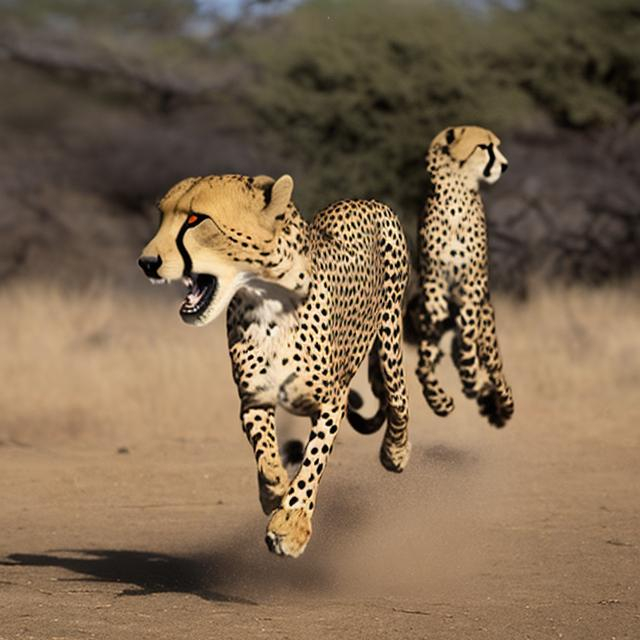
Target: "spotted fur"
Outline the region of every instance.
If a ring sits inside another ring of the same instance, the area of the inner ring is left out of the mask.
[[[419,321],[420,333],[418,374],[426,400],[437,415],[446,416],[454,409],[454,401],[442,388],[434,371],[442,355],[440,344],[444,332],[451,329],[455,332],[452,353],[466,396],[477,400],[481,413],[495,426],[503,426],[513,413],[514,407],[512,391],[505,378],[497,340],[494,310],[490,300],[487,253],[487,235],[485,213],[479,191],[479,182],[495,183],[507,167],[507,160],[499,149],[500,141],[491,131],[477,127],[453,127],[440,132],[431,143],[427,158],[430,193],[427,199],[424,216],[419,221],[419,267],[421,295]]]
[[[186,275],[190,282],[210,273],[219,283],[208,307],[187,320],[195,324],[207,323],[227,304],[227,332],[233,375],[240,397],[242,427],[255,453],[261,505],[269,517],[266,540],[273,553],[296,557],[304,551],[311,534],[311,519],[317,503],[318,484],[325,470],[340,424],[346,412],[350,382],[365,357],[370,351],[370,376],[387,424],[380,452],[381,463],[391,471],[401,472],[409,458],[407,398],[402,360],[402,302],[408,278],[407,244],[397,218],[387,206],[374,201],[342,200],[319,212],[309,225],[301,216],[291,200],[293,182],[288,175],[277,180],[230,175],[190,179],[175,186],[159,204],[164,216],[159,232],[142,253],[141,265],[149,277],[171,280]],[[295,414],[310,417],[312,426],[298,470],[290,480],[282,464],[276,433],[275,412],[278,405]],[[351,406],[349,419],[364,431],[374,429]]]

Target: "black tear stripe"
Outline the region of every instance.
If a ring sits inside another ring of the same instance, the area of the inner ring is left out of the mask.
[[[184,268],[183,275],[187,276],[191,274],[192,268],[192,261],[184,245],[184,236],[187,230],[196,226],[205,220],[212,220],[209,216],[191,211],[180,230],[176,239],[176,244],[184,263]],[[195,221],[189,222],[190,219],[195,216]]]
[[[192,270],[192,261],[187,251],[183,241],[186,232],[190,227],[186,222],[181,228],[177,236],[176,240],[176,244],[179,252],[183,259],[184,265],[184,269],[183,274],[186,276],[190,275]]]
[[[489,177],[493,166],[495,162],[496,158],[493,147],[492,143],[486,146],[486,148],[489,154],[489,160],[483,172],[484,177]]]

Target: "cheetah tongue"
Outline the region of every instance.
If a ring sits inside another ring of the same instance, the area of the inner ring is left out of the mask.
[[[185,283],[189,287],[189,291],[185,299],[186,303],[190,306],[193,306],[202,298],[207,288],[199,286],[198,280],[194,281],[190,277]]]

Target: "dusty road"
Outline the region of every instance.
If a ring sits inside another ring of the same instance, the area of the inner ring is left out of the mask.
[[[360,437],[345,424],[321,489],[313,539],[303,557],[295,562],[270,556],[263,542],[265,519],[260,512],[251,452],[241,433],[220,324],[185,340],[191,359],[207,340],[213,347],[211,379],[182,382],[180,416],[195,413],[201,428],[168,416],[159,428],[163,411],[139,412],[130,423],[92,433],[91,424],[77,425],[82,406],[48,430],[42,410],[34,412],[42,422],[27,424],[11,413],[0,445],[0,639],[288,638],[572,639],[640,639],[640,409],[637,392],[640,370],[636,307],[619,300],[619,331],[606,338],[576,330],[573,311],[555,318],[544,301],[535,309],[499,308],[503,345],[517,401],[517,417],[502,432],[490,428],[458,393],[456,413],[444,421],[430,414],[411,375],[413,460],[402,476],[387,474],[377,462],[378,436]],[[115,410],[125,402],[150,403],[171,394],[165,377],[150,381],[147,398],[126,379],[107,399]],[[303,436],[305,423],[282,416],[284,436]],[[589,345],[574,353],[571,335]],[[166,331],[169,340],[181,334],[182,327]],[[597,309],[601,300],[575,304]],[[37,405],[37,371],[31,392]],[[408,370],[413,369],[414,354],[408,349]],[[447,387],[458,388],[449,370]],[[134,359],[130,341],[121,347]],[[113,354],[118,346],[97,347]],[[184,391],[193,385],[193,399]]]

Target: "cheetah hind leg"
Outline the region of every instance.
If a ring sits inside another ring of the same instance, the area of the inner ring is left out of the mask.
[[[478,391],[476,397],[480,415],[487,418],[490,424],[498,428],[503,427],[512,416],[514,411],[513,393],[501,371],[497,371],[495,366],[488,362],[487,354],[485,345],[481,343],[480,355],[481,365],[478,377]],[[460,352],[458,338],[455,335],[452,341],[451,352],[454,363],[457,369]],[[494,348],[497,349],[497,344],[493,343]]]
[[[378,408],[375,414],[370,418],[363,417],[359,412],[363,405],[362,397],[355,390],[350,390],[348,396],[347,410],[346,412],[348,420],[352,427],[359,433],[367,435],[377,432],[383,425],[387,417],[386,404],[386,396],[383,379],[380,371],[379,354],[380,342],[376,339],[369,355],[368,366],[368,377],[372,392],[379,402]]]
[[[376,341],[370,357],[377,365],[376,370],[384,391],[387,425],[380,451],[380,461],[386,470],[398,473],[403,471],[409,461],[411,446],[408,437],[408,399],[403,361],[402,340],[402,330],[396,325],[390,333],[397,337],[389,341]],[[396,319],[399,324],[402,319]]]
[[[481,415],[485,416],[492,425],[499,428],[504,426],[514,413],[514,403],[512,390],[507,382],[503,372],[501,358],[496,334],[495,315],[493,308],[487,299],[481,310],[482,324],[482,331],[479,343],[479,356],[482,370],[486,372],[488,379],[479,392],[477,399]]]
[[[401,472],[408,462],[410,447],[406,434],[406,427],[408,422],[406,392],[401,350],[396,354],[393,366],[389,365],[389,357],[381,359],[382,342],[376,338],[369,354],[368,369],[368,376],[372,392],[379,402],[379,406],[373,417],[368,419],[360,415],[357,410],[362,407],[362,400],[358,393],[350,390],[347,408],[347,417],[352,427],[361,434],[370,434],[379,430],[386,421],[388,425],[380,452],[381,463],[388,471]]]

